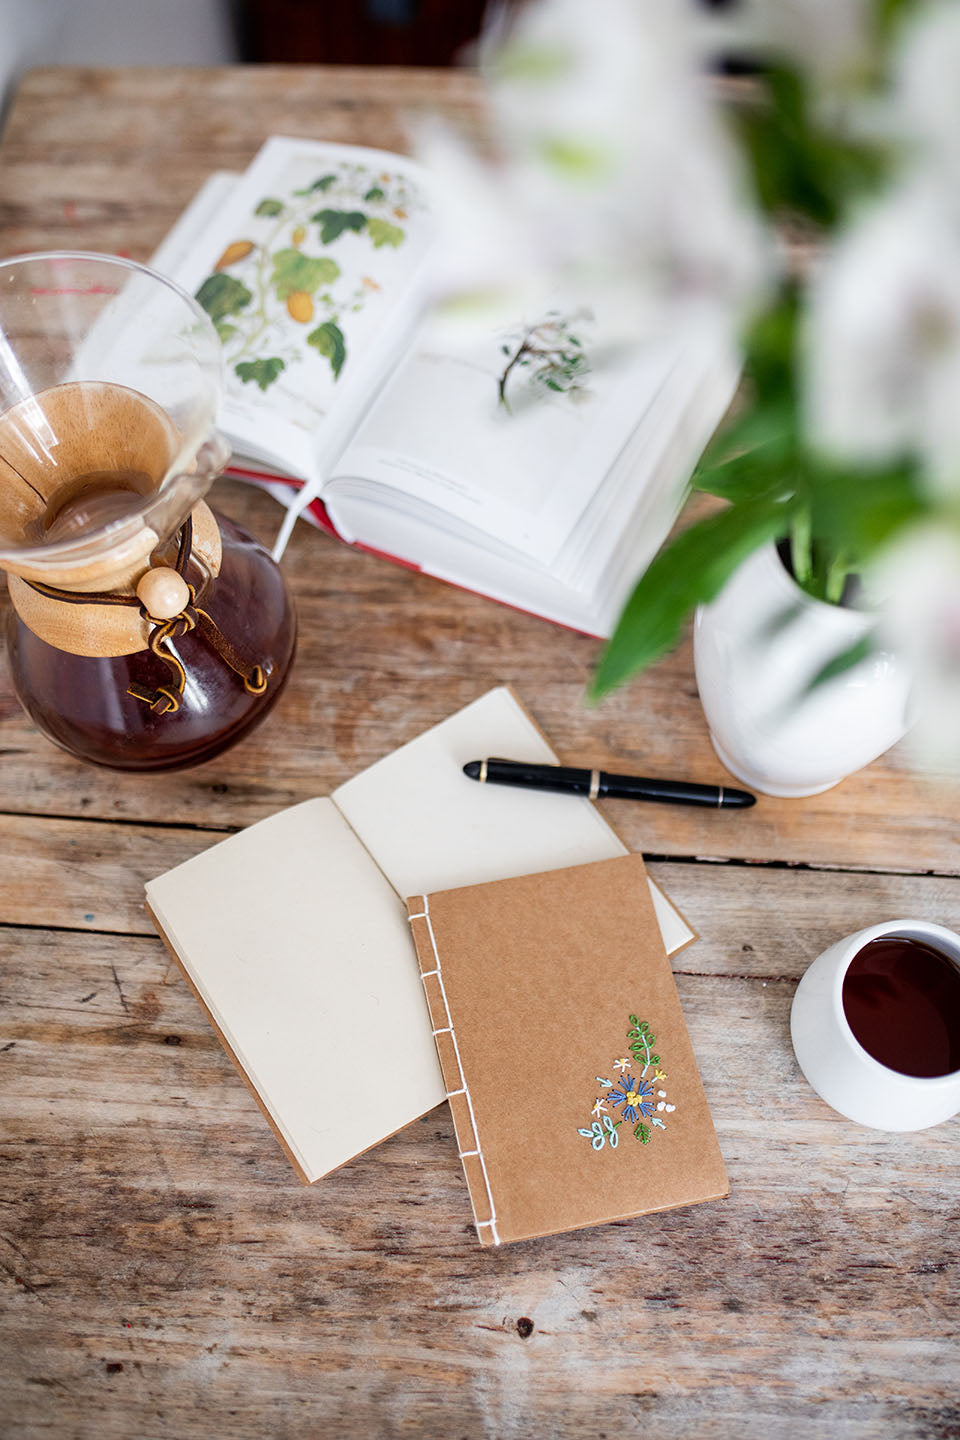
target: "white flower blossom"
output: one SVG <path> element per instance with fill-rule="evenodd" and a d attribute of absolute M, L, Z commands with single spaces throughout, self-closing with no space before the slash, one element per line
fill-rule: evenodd
<path fill-rule="evenodd" d="M 953 197 L 923 177 L 904 182 L 866 210 L 823 260 L 812 283 L 807 321 L 806 396 L 808 430 L 812 441 L 844 463 L 878 463 L 912 454 L 923 458 L 932 484 L 938 489 L 960 489 L 960 215 Z"/>
<path fill-rule="evenodd" d="M 917 163 L 941 167 L 955 185 L 960 177 L 960 6 L 941 1 L 921 8 L 907 23 L 895 65 L 892 124 L 896 131 L 918 147 Z"/>
<path fill-rule="evenodd" d="M 707 307 L 738 318 L 767 274 L 765 233 L 745 197 L 737 157 L 701 75 L 695 30 L 684 6 L 643 0 L 535 0 L 520 11 L 505 36 L 497 29 L 482 48 L 495 157 L 483 160 L 436 124 L 420 134 L 419 153 L 436 176 L 444 232 L 432 281 L 439 296 L 483 297 L 501 313 L 534 312 L 558 293 L 581 299 L 616 317 L 619 338 L 662 326 L 664 306 Z"/>
<path fill-rule="evenodd" d="M 960 734 L 960 531 L 932 520 L 916 525 L 901 535 L 888 550 L 872 578 L 875 590 L 883 595 L 881 631 L 885 644 L 907 658 L 912 670 L 913 684 L 911 703 L 914 723 L 908 739 L 915 757 L 924 767 L 956 771 L 960 765 L 958 738 Z"/>
<path fill-rule="evenodd" d="M 715 48 L 749 56 L 785 59 L 802 67 L 820 85 L 834 87 L 862 74 L 870 62 L 874 43 L 873 0 L 740 0 L 737 4 L 704 14 L 703 30 L 712 37 Z"/>

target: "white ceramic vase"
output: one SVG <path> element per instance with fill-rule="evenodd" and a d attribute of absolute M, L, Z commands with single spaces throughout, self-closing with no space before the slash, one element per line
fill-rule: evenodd
<path fill-rule="evenodd" d="M 727 769 L 754 789 L 776 796 L 797 797 L 821 793 L 880 755 L 905 734 L 910 683 L 905 665 L 889 652 L 880 651 L 810 691 L 810 682 L 828 662 L 868 634 L 874 622 L 867 612 L 820 602 L 804 593 L 786 569 L 772 544 L 755 553 L 740 566 L 714 603 L 698 609 L 695 626 L 695 665 L 699 693 L 716 752 Z"/>

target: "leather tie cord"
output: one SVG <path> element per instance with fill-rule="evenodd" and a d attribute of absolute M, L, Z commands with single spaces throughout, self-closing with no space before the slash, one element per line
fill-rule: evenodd
<path fill-rule="evenodd" d="M 151 616 L 136 595 L 127 596 L 113 593 L 75 592 L 60 590 L 39 582 L 26 582 L 41 595 L 64 603 L 137 606 L 150 626 L 148 648 L 171 670 L 170 682 L 152 690 L 133 682 L 128 688 L 127 694 L 146 704 L 158 715 L 178 711 L 181 707 L 187 676 L 184 666 L 173 651 L 171 642 L 195 629 L 209 646 L 242 681 L 248 693 L 259 696 L 267 690 L 268 676 L 261 664 L 249 665 L 231 644 L 208 612 L 197 605 L 197 589 L 186 581 L 185 573 L 191 557 L 193 526 L 189 516 L 180 530 L 176 570 L 186 582 L 190 600 L 178 614 L 164 621 Z"/>

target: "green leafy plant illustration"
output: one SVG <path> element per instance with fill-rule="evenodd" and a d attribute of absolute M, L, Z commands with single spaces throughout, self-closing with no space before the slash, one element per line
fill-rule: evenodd
<path fill-rule="evenodd" d="M 535 324 L 507 336 L 501 344 L 501 352 L 507 360 L 497 382 L 498 402 L 510 414 L 510 392 L 523 379 L 535 389 L 542 388 L 562 395 L 582 391 L 591 367 L 581 339 L 573 330 L 591 318 L 584 311 L 567 317 L 558 311 L 551 311 Z"/>
<path fill-rule="evenodd" d="M 397 248 L 402 244 L 405 237 L 405 233 L 402 228 L 377 217 L 370 217 L 367 222 L 367 229 L 375 248 L 380 248 L 386 245 Z"/>
<path fill-rule="evenodd" d="M 320 240 L 325 245 L 330 244 L 346 231 L 360 232 L 368 223 L 368 217 L 364 212 L 324 209 L 312 214 L 311 219 L 320 225 Z"/>
<path fill-rule="evenodd" d="M 285 367 L 284 359 L 277 357 L 265 357 L 252 361 L 240 362 L 234 366 L 235 373 L 243 383 L 255 382 L 262 391 L 266 391 Z"/>
<path fill-rule="evenodd" d="M 307 343 L 328 358 L 335 378 L 338 378 L 346 357 L 346 348 L 343 333 L 333 321 L 327 321 L 320 325 L 307 336 Z"/>
<path fill-rule="evenodd" d="M 215 324 L 229 365 L 239 381 L 265 392 L 293 367 L 323 358 L 336 382 L 349 356 L 349 328 L 344 318 L 359 313 L 381 290 L 374 261 L 376 252 L 400 248 L 408 237 L 403 222 L 424 203 L 412 185 L 402 174 L 374 174 L 367 165 L 345 162 L 301 188 L 263 196 L 252 210 L 254 225 L 245 237 L 227 244 L 213 273 L 202 282 L 195 296 Z M 362 274 L 362 250 L 351 250 L 349 264 L 337 258 L 337 249 L 348 242 L 369 247 L 372 274 Z M 322 195 L 326 204 L 317 210 L 317 198 Z"/>
<path fill-rule="evenodd" d="M 273 268 L 270 283 L 279 300 L 285 301 L 294 293 L 298 292 L 313 295 L 319 287 L 332 285 L 341 275 L 340 265 L 328 257 L 311 257 L 304 254 L 295 246 L 279 250 L 273 254 Z"/>
<path fill-rule="evenodd" d="M 296 190 L 292 193 L 297 197 L 311 195 L 317 192 L 327 191 L 336 181 L 338 177 L 334 174 L 326 174 L 313 182 L 310 186 Z"/>
<path fill-rule="evenodd" d="M 216 273 L 207 278 L 196 293 L 196 299 L 207 312 L 215 324 L 247 307 L 253 299 L 253 294 L 241 281 L 230 275 L 223 273 Z"/>

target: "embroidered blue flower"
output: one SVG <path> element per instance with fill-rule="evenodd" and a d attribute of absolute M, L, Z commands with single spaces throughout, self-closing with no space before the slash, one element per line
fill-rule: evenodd
<path fill-rule="evenodd" d="M 614 1106 L 623 1106 L 623 1117 L 630 1122 L 636 1121 L 639 1116 L 650 1116 L 654 1109 L 653 1095 L 654 1089 L 653 1083 L 642 1079 L 636 1079 L 624 1073 L 619 1080 L 616 1087 L 610 1090 L 607 1097 Z"/>

